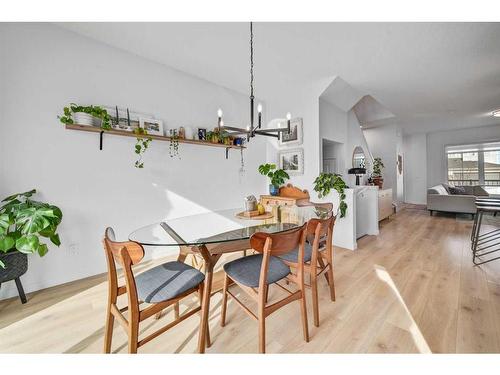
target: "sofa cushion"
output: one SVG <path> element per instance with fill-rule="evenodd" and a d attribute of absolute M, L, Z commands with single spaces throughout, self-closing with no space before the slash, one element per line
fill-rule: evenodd
<path fill-rule="evenodd" d="M 451 195 L 451 189 L 449 188 L 455 187 L 447 183 L 443 183 L 441 184 L 449 195 L 450 193 Z"/>
<path fill-rule="evenodd" d="M 448 195 L 449 193 L 448 192 L 443 185 L 439 184 L 441 185 L 437 185 L 428 189 L 428 194 L 429 194 Z"/>
<path fill-rule="evenodd" d="M 450 194 L 455 195 L 466 195 L 467 193 L 465 188 L 464 187 L 456 186 L 458 187 L 449 186 L 449 190 Z"/>

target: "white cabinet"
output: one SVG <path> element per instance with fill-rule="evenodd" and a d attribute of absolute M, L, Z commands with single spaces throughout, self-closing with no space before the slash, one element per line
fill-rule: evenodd
<path fill-rule="evenodd" d="M 393 212 L 392 199 L 392 189 L 384 189 L 378 191 L 378 201 L 379 221 L 389 217 Z"/>
<path fill-rule="evenodd" d="M 378 227 L 378 188 L 373 186 L 357 186 L 355 189 L 355 195 L 356 217 L 355 221 L 356 229 L 356 238 L 359 238 L 365 235 L 378 235 L 379 232 Z"/>

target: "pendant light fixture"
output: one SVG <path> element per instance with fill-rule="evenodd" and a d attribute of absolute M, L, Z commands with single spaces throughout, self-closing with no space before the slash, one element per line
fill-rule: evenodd
<path fill-rule="evenodd" d="M 254 103 L 255 99 L 254 94 L 254 67 L 253 28 L 253 23 L 250 21 L 250 120 L 249 125 L 243 128 L 225 125 L 223 119 L 223 111 L 219 108 L 217 112 L 219 133 L 225 130 L 230 136 L 239 135 L 246 135 L 248 141 L 257 135 L 280 138 L 281 133 L 290 133 L 290 129 L 291 113 L 286 113 L 287 125 L 285 128 L 272 128 L 270 129 L 262 128 L 262 106 L 259 102 L 257 106 L 258 120 L 258 124 L 254 126 Z"/>

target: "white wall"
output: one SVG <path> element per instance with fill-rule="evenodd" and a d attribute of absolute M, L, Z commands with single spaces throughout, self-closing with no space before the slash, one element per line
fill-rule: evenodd
<path fill-rule="evenodd" d="M 398 202 L 398 199 L 402 199 L 402 193 L 398 194 L 397 156 L 398 152 L 402 153 L 402 139 L 401 132 L 398 126 L 394 124 L 379 127 L 366 129 L 363 132 L 372 153 L 373 157 L 381 157 L 385 167 L 382 172 L 382 175 L 384 179 L 383 188 L 387 189 L 391 188 L 393 193 L 393 200 Z M 402 190 L 402 181 L 400 176 L 399 179 L 400 190 Z"/>
<path fill-rule="evenodd" d="M 500 125 L 491 125 L 493 126 L 478 127 L 448 131 L 427 133 L 427 183 L 428 187 L 434 186 L 447 180 L 447 164 L 445 154 L 445 145 L 454 145 L 467 144 L 487 141 L 500 140 Z"/>
<path fill-rule="evenodd" d="M 405 181 L 404 188 L 405 202 L 415 204 L 426 204 L 427 178 L 427 137 L 425 133 L 406 135 L 403 138 L 404 159 L 403 160 L 403 172 Z"/>
<path fill-rule="evenodd" d="M 356 116 L 352 110 L 346 112 L 329 102 L 320 98 L 319 103 L 319 130 L 320 138 L 335 142 L 335 156 L 337 157 L 338 169 L 343 178 L 349 186 L 354 187 L 355 183 L 355 176 L 347 174 L 348 169 L 352 168 L 352 157 L 353 151 L 356 146 L 361 146 L 365 152 L 368 166 L 369 168 L 372 159 L 371 154 Z M 356 237 L 356 211 L 354 190 L 352 188 L 346 190 L 346 202 L 348 205 L 347 216 L 336 221 L 334 236 L 334 245 L 353 250 L 357 248 Z M 337 204 L 337 200 L 329 197 L 335 204 Z M 367 176 L 363 178 L 366 180 Z"/>
<path fill-rule="evenodd" d="M 352 158 L 353 152 L 356 146 L 361 146 L 365 153 L 367 160 L 367 169 L 371 167 L 372 156 L 356 115 L 352 110 L 346 112 L 340 109 L 326 100 L 320 99 L 319 104 L 319 116 L 320 136 L 321 138 L 341 144 L 342 154 L 338 159 L 338 167 L 345 181 L 350 185 L 355 185 L 355 176 L 347 174 L 348 169 L 352 168 Z M 363 178 L 366 180 L 367 176 Z"/>
<path fill-rule="evenodd" d="M 223 107 L 227 123 L 248 123 L 248 97 L 243 95 L 69 32 L 50 24 L 0 24 L 0 50 L 5 52 L 0 60 L 0 126 L 1 130 L 0 169 L 0 196 L 35 188 L 39 190 L 38 198 L 60 206 L 65 216 L 60 228 L 62 244 L 60 248 L 51 247 L 47 257 L 31 256 L 29 272 L 21 278 L 27 292 L 104 272 L 105 266 L 101 238 L 105 227 L 110 225 L 116 228 L 118 237 L 125 239 L 132 230 L 167 217 L 182 216 L 210 209 L 220 209 L 241 206 L 243 197 L 249 194 L 266 193 L 266 181 L 257 172 L 258 165 L 266 160 L 266 141 L 256 137 L 244 152 L 246 175 L 239 175 L 240 153 L 232 150 L 227 161 L 223 149 L 180 144 L 180 159 L 169 158 L 167 142 L 154 142 L 145 157 L 145 170 L 134 168 L 133 138 L 104 136 L 104 151 L 99 151 L 97 134 L 65 130 L 56 117 L 69 102 L 125 106 L 135 111 L 153 114 L 164 121 L 167 127 L 192 126 L 215 126 L 217 107 Z M 0 291 L 0 299 L 16 294 L 14 283 L 5 283 Z M 311 149 L 318 134 L 306 131 L 305 142 Z M 175 249 L 155 249 L 155 255 L 165 254 Z M 305 114 L 305 128 L 310 127 L 309 116 Z M 312 153 L 308 156 L 316 166 L 318 161 Z"/>
<path fill-rule="evenodd" d="M 358 120 L 353 110 L 350 110 L 347 115 L 347 137 L 345 145 L 345 172 L 347 176 L 348 185 L 355 186 L 355 175 L 348 175 L 347 173 L 348 169 L 352 168 L 352 159 L 354 150 L 358 145 L 362 148 L 365 154 L 367 174 L 362 177 L 360 184 L 366 184 L 369 174 L 372 170 L 373 160 L 373 153 L 361 128 Z"/>

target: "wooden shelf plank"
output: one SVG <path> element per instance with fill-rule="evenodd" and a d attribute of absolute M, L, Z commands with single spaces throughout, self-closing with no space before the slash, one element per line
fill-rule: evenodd
<path fill-rule="evenodd" d="M 171 137 L 166 136 L 152 135 L 143 136 L 141 135 L 137 135 L 132 132 L 121 131 L 117 130 L 104 130 L 100 128 L 91 126 L 74 124 L 66 124 L 65 127 L 69 130 L 84 131 L 86 132 L 99 133 L 102 131 L 106 134 L 136 138 L 138 137 L 143 138 L 149 137 L 154 140 L 163 141 L 170 141 Z M 228 145 L 199 140 L 179 139 L 178 140 L 179 143 L 183 143 L 197 145 L 213 147 L 225 148 L 236 149 L 243 149 L 247 148 L 244 146 Z"/>

